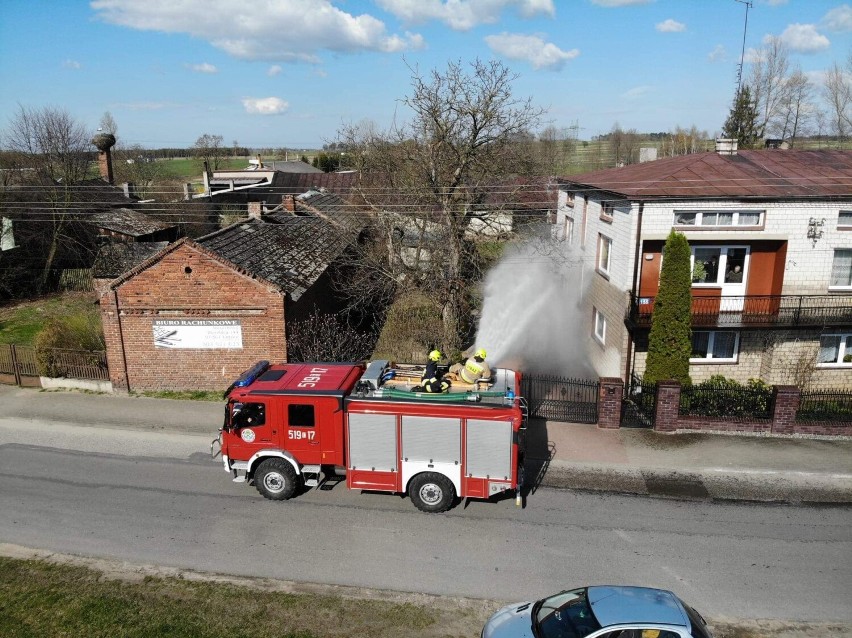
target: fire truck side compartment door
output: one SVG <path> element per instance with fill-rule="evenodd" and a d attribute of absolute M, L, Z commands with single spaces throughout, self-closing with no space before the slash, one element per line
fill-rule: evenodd
<path fill-rule="evenodd" d="M 402 418 L 402 485 L 407 486 L 410 478 L 422 472 L 436 472 L 446 475 L 454 484 L 457 495 L 461 496 L 461 419 L 451 418 L 420 416 L 403 416 Z"/>
<path fill-rule="evenodd" d="M 349 456 L 347 466 L 349 470 L 389 471 L 395 473 L 398 469 L 397 432 L 397 416 L 392 414 L 369 414 L 349 413 L 348 418 L 349 440 Z"/>
<path fill-rule="evenodd" d="M 498 480 L 509 480 L 513 477 L 512 466 L 512 440 L 513 430 L 511 421 L 492 421 L 468 419 L 466 433 L 466 475 L 477 478 L 488 478 Z"/>

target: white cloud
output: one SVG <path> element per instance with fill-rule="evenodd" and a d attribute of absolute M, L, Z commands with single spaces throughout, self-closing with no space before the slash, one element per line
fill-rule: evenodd
<path fill-rule="evenodd" d="M 745 52 L 743 60 L 744 63 L 749 64 L 757 62 L 762 60 L 762 54 L 760 50 L 753 48 L 748 48 Z"/>
<path fill-rule="evenodd" d="M 480 24 L 493 24 L 498 22 L 503 11 L 513 7 L 523 18 L 530 18 L 541 14 L 555 17 L 555 8 L 553 0 L 374 0 L 381 8 L 409 24 L 418 24 L 433 20 L 441 21 L 454 30 L 468 30 Z"/>
<path fill-rule="evenodd" d="M 852 6 L 845 4 L 837 7 L 829 11 L 822 19 L 822 23 L 827 30 L 834 32 L 843 32 L 852 31 Z"/>
<path fill-rule="evenodd" d="M 620 95 L 621 99 L 630 100 L 634 100 L 648 93 L 653 87 L 645 85 L 632 88 Z"/>
<path fill-rule="evenodd" d="M 244 98 L 242 102 L 246 112 L 250 114 L 269 115 L 275 115 L 284 113 L 289 107 L 289 103 L 277 97 L 268 97 L 266 98 Z"/>
<path fill-rule="evenodd" d="M 655 25 L 655 29 L 660 32 L 666 33 L 677 32 L 682 32 L 686 30 L 686 26 L 684 23 L 678 22 L 672 19 L 668 19 L 664 21 Z"/>
<path fill-rule="evenodd" d="M 617 7 L 638 5 L 647 4 L 656 0 L 591 0 L 593 4 L 604 7 Z"/>
<path fill-rule="evenodd" d="M 200 73 L 210 74 L 214 74 L 218 73 L 218 68 L 211 64 L 205 62 L 201 64 L 187 64 L 186 67 L 195 72 Z"/>
<path fill-rule="evenodd" d="M 229 0 L 149 0 L 92 0 L 90 5 L 99 19 L 109 23 L 134 29 L 170 33 L 184 33 L 203 40 L 239 59 L 318 63 L 320 51 L 349 52 L 372 51 L 393 52 L 422 46 L 422 38 L 412 34 L 401 36 L 387 33 L 384 23 L 368 14 L 355 16 L 335 7 L 331 0 L 253 0 L 249 2 L 235 2 Z"/>
<path fill-rule="evenodd" d="M 76 60 L 67 59 L 62 62 L 62 66 L 65 68 L 72 69 L 76 70 L 81 68 L 82 65 Z"/>
<path fill-rule="evenodd" d="M 812 24 L 801 24 L 795 23 L 789 25 L 779 37 L 780 41 L 794 51 L 802 53 L 813 53 L 827 49 L 830 45 L 829 39 L 823 35 L 817 32 L 816 27 Z M 774 36 L 768 35 L 764 37 L 764 43 L 768 42 Z"/>
<path fill-rule="evenodd" d="M 576 49 L 565 51 L 537 36 L 504 33 L 485 37 L 485 42 L 493 51 L 510 59 L 524 61 L 530 63 L 534 69 L 560 70 L 566 62 L 579 56 L 580 51 Z"/>
<path fill-rule="evenodd" d="M 282 67 L 279 65 L 271 65 L 267 71 L 267 75 L 271 77 L 273 77 L 279 75 L 282 71 Z"/>
<path fill-rule="evenodd" d="M 723 45 L 717 45 L 708 55 L 708 60 L 712 62 L 723 62 L 727 60 L 727 51 Z"/>

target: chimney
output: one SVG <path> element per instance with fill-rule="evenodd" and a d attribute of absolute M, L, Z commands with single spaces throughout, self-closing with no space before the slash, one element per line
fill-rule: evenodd
<path fill-rule="evenodd" d="M 715 141 L 715 151 L 720 155 L 736 155 L 738 147 L 738 139 L 717 138 Z"/>
<path fill-rule="evenodd" d="M 282 203 L 285 209 L 290 212 L 295 212 L 295 196 L 292 194 L 288 194 L 283 196 Z"/>
<path fill-rule="evenodd" d="M 116 144 L 116 139 L 114 135 L 106 133 L 100 133 L 91 140 L 92 144 L 96 146 L 98 150 L 98 164 L 101 177 L 108 183 L 112 185 L 114 181 L 110 148 Z"/>
<path fill-rule="evenodd" d="M 248 202 L 248 217 L 251 219 L 261 220 L 263 212 L 264 211 L 266 202 Z"/>
<path fill-rule="evenodd" d="M 130 182 L 124 182 L 122 185 L 125 197 L 129 199 L 133 199 L 137 198 L 134 183 Z"/>

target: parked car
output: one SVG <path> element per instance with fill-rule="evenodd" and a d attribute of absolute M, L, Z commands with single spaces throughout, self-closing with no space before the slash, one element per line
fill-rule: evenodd
<path fill-rule="evenodd" d="M 506 606 L 495 613 L 487 622 L 482 632 L 482 638 L 713 638 L 702 616 L 670 591 L 652 588 L 628 586 L 590 586 L 561 592 L 533 603 L 524 602 Z"/>

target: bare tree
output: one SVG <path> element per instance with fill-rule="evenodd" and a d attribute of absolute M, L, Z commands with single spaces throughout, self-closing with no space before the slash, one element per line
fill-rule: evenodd
<path fill-rule="evenodd" d="M 430 222 L 420 228 L 380 228 L 388 246 L 395 246 L 395 239 L 420 233 L 429 256 L 426 270 L 416 260 L 411 266 L 387 253 L 383 267 L 394 282 L 419 288 L 441 308 L 444 337 L 447 347 L 458 346 L 466 333 L 467 307 L 471 282 L 478 280 L 476 251 L 468 236 L 472 220 L 490 215 L 512 201 L 512 187 L 505 187 L 499 201 L 494 201 L 494 184 L 508 176 L 536 173 L 539 165 L 531 155 L 530 131 L 536 130 L 545 111 L 513 95 L 512 85 L 517 76 L 500 62 L 475 60 L 467 70 L 460 62 L 450 62 L 445 70 L 433 70 L 426 75 L 412 67 L 411 93 L 401 101 L 412 112 L 412 120 L 383 133 L 351 126 L 338 133 L 343 144 L 352 151 L 354 168 L 361 170 L 364 201 L 376 211 L 398 208 L 406 215 Z"/>
<path fill-rule="evenodd" d="M 784 95 L 784 100 L 780 106 L 780 112 L 774 124 L 776 130 L 781 138 L 789 141 L 791 147 L 795 146 L 799 138 L 808 135 L 815 110 L 813 102 L 813 85 L 805 74 L 800 69 L 796 69 L 787 80 L 787 88 Z"/>
<path fill-rule="evenodd" d="M 32 214 L 25 221 L 29 223 L 32 237 L 42 246 L 43 254 L 35 258 L 43 258 L 38 290 L 42 289 L 47 282 L 58 252 L 63 245 L 73 247 L 79 240 L 71 224 L 78 215 L 75 205 L 76 185 L 87 177 L 91 156 L 90 133 L 65 110 L 53 107 L 37 109 L 19 106 L 5 133 L 4 146 L 15 156 L 18 166 L 32 171 L 25 182 L 29 184 L 17 192 L 23 207 L 31 207 Z"/>
<path fill-rule="evenodd" d="M 165 163 L 156 161 L 145 148 L 139 145 L 119 148 L 113 155 L 116 178 L 120 182 L 128 182 L 134 185 L 136 194 L 143 199 L 152 198 L 156 194 L 157 184 L 165 177 L 166 171 Z"/>
<path fill-rule="evenodd" d="M 109 111 L 106 111 L 101 118 L 99 125 L 99 131 L 116 136 L 117 136 L 118 126 L 112 115 Z"/>
<path fill-rule="evenodd" d="M 198 138 L 193 146 L 195 157 L 204 162 L 206 162 L 210 170 L 218 170 L 222 159 L 226 155 L 222 145 L 224 139 L 222 135 L 203 134 Z"/>
<path fill-rule="evenodd" d="M 758 139 L 765 137 L 772 123 L 777 117 L 787 99 L 788 84 L 787 79 L 789 70 L 788 51 L 786 45 L 777 37 L 770 37 L 764 47 L 758 52 L 758 56 L 752 64 L 750 78 L 748 84 L 757 115 L 756 128 Z"/>
<path fill-rule="evenodd" d="M 828 106 L 828 118 L 830 122 L 832 131 L 837 137 L 841 147 L 849 134 L 852 115 L 852 79 L 849 74 L 848 67 L 852 67 L 852 62 L 848 60 L 846 69 L 835 62 L 826 74 L 825 82 L 823 88 L 823 96 Z"/>
<path fill-rule="evenodd" d="M 704 142 L 710 137 L 706 131 L 699 131 L 694 125 L 689 129 L 684 129 L 679 126 L 673 131 L 669 132 L 668 137 L 663 139 L 661 144 L 660 153 L 663 156 L 673 156 L 686 155 L 700 152 L 704 150 Z"/>

